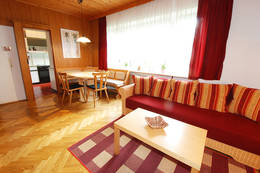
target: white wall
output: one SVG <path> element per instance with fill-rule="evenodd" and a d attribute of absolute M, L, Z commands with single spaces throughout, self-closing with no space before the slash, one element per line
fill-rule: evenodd
<path fill-rule="evenodd" d="M 226 81 L 237 83 L 249 87 L 260 88 L 260 0 L 234 0 L 233 12 L 229 36 L 227 44 L 226 56 L 225 58 L 221 80 Z"/>
<path fill-rule="evenodd" d="M 19 58 L 17 53 L 17 49 L 14 34 L 13 27 L 0 25 L 0 77 L 0 104 L 26 99 L 24 87 L 20 68 Z M 5 51 L 2 46 L 9 46 L 11 47 L 11 51 Z"/>

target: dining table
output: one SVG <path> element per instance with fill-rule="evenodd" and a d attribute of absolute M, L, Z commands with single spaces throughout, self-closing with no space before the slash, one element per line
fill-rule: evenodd
<path fill-rule="evenodd" d="M 71 78 L 77 79 L 81 82 L 83 83 L 84 87 L 84 93 L 80 92 L 80 100 L 81 102 L 85 102 L 84 100 L 83 93 L 86 97 L 87 95 L 87 85 L 88 81 L 92 81 L 94 80 L 93 72 L 94 73 L 96 72 L 94 71 L 66 71 L 68 77 Z M 95 82 L 91 82 L 93 83 Z M 88 98 L 87 96 L 86 98 Z"/>

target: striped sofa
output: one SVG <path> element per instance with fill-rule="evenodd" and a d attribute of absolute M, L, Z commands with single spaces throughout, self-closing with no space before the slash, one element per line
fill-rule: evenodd
<path fill-rule="evenodd" d="M 124 115 L 139 107 L 151 111 L 194 125 L 208 130 L 206 145 L 209 147 L 231 156 L 236 160 L 242 163 L 260 170 L 260 115 L 251 110 L 253 106 L 258 109 L 260 105 L 260 98 L 257 103 L 257 104 L 249 106 L 247 104 L 252 104 L 249 97 L 256 95 L 256 97 L 260 96 L 260 91 L 254 89 L 250 89 L 236 85 L 213 84 L 201 83 L 197 81 L 192 81 L 184 83 L 177 81 L 171 82 L 161 79 L 157 79 L 151 82 L 151 78 L 141 79 L 137 77 L 134 77 L 134 83 L 120 88 L 119 93 L 122 99 L 122 110 Z M 247 101 L 242 102 L 243 99 Z M 239 115 L 240 113 L 244 116 Z"/>

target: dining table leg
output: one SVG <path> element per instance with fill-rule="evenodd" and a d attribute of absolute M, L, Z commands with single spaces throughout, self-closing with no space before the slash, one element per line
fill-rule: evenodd
<path fill-rule="evenodd" d="M 84 89 L 83 87 L 83 92 L 80 91 L 80 101 L 83 102 L 87 102 L 88 101 L 87 90 L 86 82 L 88 81 L 84 80 L 83 83 Z M 86 99 L 87 100 L 84 99 L 85 97 Z"/>

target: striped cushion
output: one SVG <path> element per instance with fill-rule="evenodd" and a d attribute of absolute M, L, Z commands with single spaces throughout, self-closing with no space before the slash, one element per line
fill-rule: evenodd
<path fill-rule="evenodd" d="M 173 80 L 169 79 L 159 79 L 157 78 L 153 80 L 153 83 L 151 91 L 151 96 L 158 97 L 160 97 L 164 99 L 168 99 L 170 97 L 171 87 L 171 81 Z"/>
<path fill-rule="evenodd" d="M 196 100 L 196 106 L 202 108 L 216 111 L 221 112 L 225 112 L 225 109 L 227 96 L 229 93 L 232 87 L 232 85 L 218 84 L 200 83 L 198 85 Z"/>
<path fill-rule="evenodd" d="M 255 121 L 260 122 L 260 90 L 251 88 L 244 87 L 236 84 L 234 84 L 233 87 L 233 99 L 227 108 L 228 112 L 232 113 L 239 114 Z"/>
<path fill-rule="evenodd" d="M 191 105 L 194 106 L 195 104 L 195 93 L 197 88 L 198 82 L 199 81 L 174 81 L 172 84 L 172 88 L 174 92 L 171 93 L 170 100 L 174 102 Z"/>
<path fill-rule="evenodd" d="M 135 86 L 134 91 L 136 95 L 150 95 L 151 87 L 153 79 L 153 77 L 149 76 L 150 77 L 145 77 L 137 76 L 133 75 L 133 80 L 135 84 Z"/>

